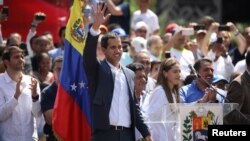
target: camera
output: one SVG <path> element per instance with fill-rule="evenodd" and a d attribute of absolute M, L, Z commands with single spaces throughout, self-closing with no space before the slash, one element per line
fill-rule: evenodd
<path fill-rule="evenodd" d="M 205 30 L 205 25 L 195 25 L 197 26 L 193 26 L 193 29 L 196 31 L 201 30 Z"/>
<path fill-rule="evenodd" d="M 223 38 L 221 37 L 217 37 L 216 43 L 221 44 L 223 43 Z"/>
<path fill-rule="evenodd" d="M 194 29 L 192 28 L 183 28 L 181 32 L 182 32 L 182 35 L 186 36 L 190 36 L 194 34 Z"/>
<path fill-rule="evenodd" d="M 8 6 L 4 6 L 2 9 L 2 12 L 1 12 L 4 17 L 8 17 L 9 15 L 9 10 Z"/>
<path fill-rule="evenodd" d="M 226 25 L 220 25 L 218 28 L 219 31 L 230 31 L 230 27 Z"/>
<path fill-rule="evenodd" d="M 28 56 L 28 54 L 29 56 L 27 47 L 26 43 L 24 43 L 22 42 L 19 46 L 23 51 L 24 52 L 24 56 Z"/>
<path fill-rule="evenodd" d="M 169 51 L 165 51 L 165 57 L 166 59 L 171 58 L 171 52 Z"/>
<path fill-rule="evenodd" d="M 37 13 L 39 14 L 35 14 L 35 20 L 40 21 L 44 21 L 46 19 L 46 15 L 43 13 Z"/>

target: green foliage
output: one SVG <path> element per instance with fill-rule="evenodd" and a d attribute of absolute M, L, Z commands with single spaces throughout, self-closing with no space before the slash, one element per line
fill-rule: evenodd
<path fill-rule="evenodd" d="M 213 119 L 212 125 L 219 125 L 218 117 L 219 119 L 218 115 L 214 121 Z"/>
<path fill-rule="evenodd" d="M 191 132 L 192 132 L 191 127 L 192 129 L 191 120 L 190 116 L 186 116 L 186 120 L 185 118 L 183 125 L 184 129 L 183 128 L 183 133 L 182 138 L 183 136 L 183 141 L 191 141 L 192 137 Z"/>

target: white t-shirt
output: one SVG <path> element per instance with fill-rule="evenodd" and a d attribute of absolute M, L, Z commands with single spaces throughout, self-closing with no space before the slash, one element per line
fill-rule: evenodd
<path fill-rule="evenodd" d="M 242 60 L 236 63 L 235 67 L 234 68 L 234 72 L 245 73 L 243 72 L 247 69 L 246 64 L 246 60 L 244 60 L 246 59 Z"/>
<path fill-rule="evenodd" d="M 154 31 L 160 29 L 158 18 L 156 14 L 152 11 L 149 8 L 146 13 L 142 13 L 140 12 L 142 11 L 138 10 L 133 13 L 131 25 L 131 26 L 133 30 L 137 22 L 142 21 L 143 21 L 148 25 L 148 29 L 147 36 L 148 38 L 148 35 L 152 34 Z"/>
<path fill-rule="evenodd" d="M 176 58 L 179 62 L 180 64 L 181 74 L 181 78 L 183 81 L 186 77 L 187 76 L 190 74 L 190 67 L 189 69 L 188 65 L 193 65 L 195 61 L 195 59 L 193 53 L 191 51 L 184 48 L 182 50 L 178 50 L 174 48 L 171 48 L 171 57 L 172 57 Z"/>

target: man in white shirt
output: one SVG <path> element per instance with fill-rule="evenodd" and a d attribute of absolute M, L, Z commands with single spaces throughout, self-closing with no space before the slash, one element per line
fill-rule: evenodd
<path fill-rule="evenodd" d="M 27 75 L 23 74 L 24 64 L 24 59 L 23 50 L 16 46 L 12 46 L 7 48 L 3 51 L 3 55 L 2 57 L 3 61 L 6 71 L 0 75 L 0 141 L 31 141 L 35 140 L 33 137 L 34 129 L 34 117 L 41 116 L 41 109 L 39 100 L 40 90 L 39 86 L 34 78 Z"/>
<path fill-rule="evenodd" d="M 135 30 L 135 26 L 137 22 L 141 21 L 145 22 L 148 26 L 147 37 L 149 37 L 151 35 L 155 35 L 159 34 L 159 30 L 160 28 L 158 18 L 157 16 L 152 10 L 148 9 L 152 1 L 150 0 L 137 0 L 137 4 L 139 8 L 139 10 L 136 10 L 133 14 L 131 23 L 131 27 L 134 31 Z"/>

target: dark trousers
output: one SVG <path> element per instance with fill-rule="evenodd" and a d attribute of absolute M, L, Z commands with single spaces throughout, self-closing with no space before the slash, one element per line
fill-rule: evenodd
<path fill-rule="evenodd" d="M 135 141 L 134 132 L 135 131 L 131 128 L 127 128 L 129 129 L 119 130 L 110 129 L 108 130 L 97 130 L 92 134 L 91 141 Z"/>

